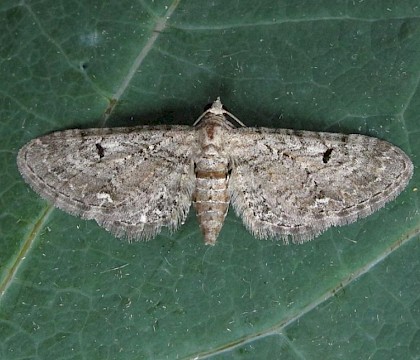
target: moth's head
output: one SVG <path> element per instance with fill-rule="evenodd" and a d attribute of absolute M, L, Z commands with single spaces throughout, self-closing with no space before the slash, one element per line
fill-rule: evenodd
<path fill-rule="evenodd" d="M 210 105 L 205 108 L 203 113 L 196 121 L 193 125 L 194 126 L 195 126 L 204 118 L 210 114 L 220 116 L 222 117 L 224 123 L 227 124 L 230 128 L 234 128 L 233 124 L 227 120 L 226 115 L 235 120 L 239 125 L 244 127 L 245 125 L 236 117 L 232 114 L 225 108 L 221 102 L 220 97 L 216 97 L 218 98 Z"/>
<path fill-rule="evenodd" d="M 218 115 L 222 115 L 227 112 L 225 108 L 224 110 L 223 104 L 221 102 L 220 97 L 217 97 L 217 98 L 207 110 L 209 112 Z"/>

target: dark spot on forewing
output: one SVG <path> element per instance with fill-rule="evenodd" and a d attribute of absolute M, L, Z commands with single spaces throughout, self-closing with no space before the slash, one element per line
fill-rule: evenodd
<path fill-rule="evenodd" d="M 103 158 L 104 156 L 104 148 L 100 145 L 102 144 L 97 143 L 96 146 L 97 152 L 100 158 Z"/>
<path fill-rule="evenodd" d="M 322 159 L 325 164 L 329 162 L 331 155 L 331 154 L 333 150 L 334 149 L 330 148 L 326 150 L 323 155 L 323 159 Z"/>

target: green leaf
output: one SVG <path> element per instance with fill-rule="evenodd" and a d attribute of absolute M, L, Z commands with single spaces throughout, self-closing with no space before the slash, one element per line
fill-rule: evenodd
<path fill-rule="evenodd" d="M 412 359 L 420 357 L 420 322 L 419 199 L 417 170 L 406 191 L 383 209 L 355 224 L 330 230 L 309 244 L 286 246 L 278 242 L 254 240 L 231 210 L 215 248 L 205 247 L 193 212 L 176 234 L 164 232 L 151 242 L 129 244 L 119 241 L 92 221 L 85 221 L 56 210 L 30 190 L 16 170 L 16 151 L 32 137 L 67 128 L 168 123 L 192 124 L 206 105 L 220 95 L 225 105 L 247 125 L 366 134 L 388 140 L 408 152 L 417 168 L 419 162 L 420 66 L 420 7 L 408 2 L 281 1 L 237 2 L 128 1 L 86 2 L 4 1 L 0 6 L 0 112 L 1 210 L 0 225 L 0 358 L 5 359 L 181 359 L 192 358 L 373 359 Z"/>

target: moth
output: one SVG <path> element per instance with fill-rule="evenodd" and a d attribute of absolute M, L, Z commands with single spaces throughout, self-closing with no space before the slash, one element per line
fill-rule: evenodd
<path fill-rule="evenodd" d="M 192 202 L 195 208 L 206 245 L 214 245 L 221 229 L 230 204 L 252 234 L 258 239 L 275 238 L 300 243 L 312 239 L 330 227 L 351 223 L 374 212 L 396 197 L 407 185 L 413 173 L 413 164 L 403 151 L 385 141 L 362 135 L 246 127 L 232 114 L 225 110 L 219 98 L 207 109 L 192 126 L 146 126 L 59 131 L 33 140 L 20 149 L 17 159 L 18 168 L 24 179 L 36 192 L 59 208 L 71 214 L 94 220 L 117 237 L 125 237 L 131 240 L 147 240 L 156 236 L 164 227 L 175 230 L 185 221 Z"/>

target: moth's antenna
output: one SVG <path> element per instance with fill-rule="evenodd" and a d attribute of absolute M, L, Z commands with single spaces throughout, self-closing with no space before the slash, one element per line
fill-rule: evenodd
<path fill-rule="evenodd" d="M 215 100 L 210 108 L 201 114 L 199 118 L 194 122 L 193 126 L 196 126 L 206 114 L 211 113 L 218 115 L 227 115 L 237 122 L 240 126 L 245 127 L 246 127 L 238 118 L 231 113 L 224 109 L 223 110 L 223 105 L 221 102 L 220 97 L 216 97 L 218 98 Z"/>

